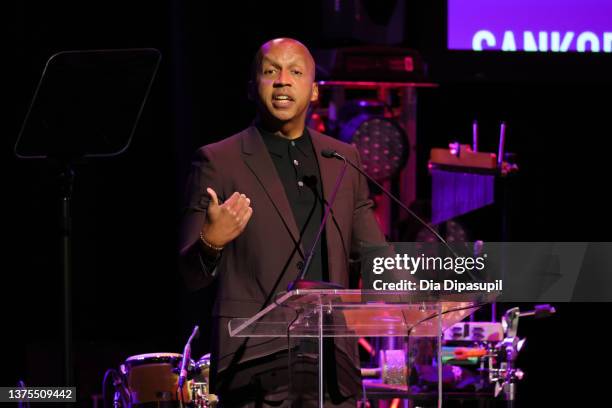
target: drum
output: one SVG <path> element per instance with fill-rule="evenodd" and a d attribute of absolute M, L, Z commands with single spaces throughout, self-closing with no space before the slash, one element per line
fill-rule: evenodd
<path fill-rule="evenodd" d="M 210 353 L 201 357 L 195 364 L 195 368 L 194 373 L 195 371 L 194 380 L 195 382 L 204 383 L 209 383 L 210 365 Z"/>
<path fill-rule="evenodd" d="M 121 368 L 125 376 L 132 407 L 179 407 L 179 396 L 184 404 L 191 403 L 191 382 L 186 383 L 181 394 L 177 393 L 179 372 L 183 355 L 174 353 L 151 353 L 132 356 L 126 359 Z"/>

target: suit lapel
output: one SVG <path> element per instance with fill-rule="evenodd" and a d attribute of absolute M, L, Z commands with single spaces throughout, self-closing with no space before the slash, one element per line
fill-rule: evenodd
<path fill-rule="evenodd" d="M 312 143 L 316 154 L 316 160 L 318 161 L 323 187 L 323 196 L 326 201 L 330 197 L 343 165 L 341 161 L 333 158 L 323 158 L 321 152 L 331 147 L 324 143 L 322 135 L 309 127 L 309 132 L 311 136 Z"/>
<path fill-rule="evenodd" d="M 256 127 L 251 126 L 242 138 L 243 157 L 246 164 L 254 174 L 262 186 L 283 222 L 292 238 L 294 243 L 298 244 L 300 236 L 293 212 L 290 206 L 282 183 L 268 151 Z M 303 250 L 300 242 L 300 252 L 303 257 Z"/>

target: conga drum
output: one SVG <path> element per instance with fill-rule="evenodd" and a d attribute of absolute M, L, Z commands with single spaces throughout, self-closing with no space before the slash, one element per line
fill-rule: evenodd
<path fill-rule="evenodd" d="M 171 408 L 178 407 L 180 402 L 187 404 L 191 402 L 191 382 L 186 383 L 183 388 L 182 393 L 178 394 L 178 380 L 180 367 L 183 355 L 174 353 L 151 353 L 132 356 L 126 359 L 122 367 L 122 371 L 125 376 L 130 398 L 130 407 L 153 408 Z"/>

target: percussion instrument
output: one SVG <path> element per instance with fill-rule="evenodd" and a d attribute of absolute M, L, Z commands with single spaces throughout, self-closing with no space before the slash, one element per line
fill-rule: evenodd
<path fill-rule="evenodd" d="M 126 383 L 128 388 L 130 403 L 131 407 L 138 407 L 144 404 L 156 403 L 155 407 L 178 407 L 180 402 L 188 405 L 191 401 L 191 384 L 188 383 L 179 395 L 178 390 L 178 371 L 181 365 L 182 355 L 174 353 L 152 353 L 132 356 L 126 359 L 120 370 L 127 379 Z"/>

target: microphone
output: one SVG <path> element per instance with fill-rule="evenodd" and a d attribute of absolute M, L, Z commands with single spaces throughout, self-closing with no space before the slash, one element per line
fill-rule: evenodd
<path fill-rule="evenodd" d="M 188 368 L 190 359 L 191 351 L 191 343 L 193 339 L 198 337 L 199 333 L 199 327 L 196 325 L 184 348 L 182 360 L 180 369 L 180 373 L 178 381 L 178 390 L 179 394 L 182 394 L 182 390 L 188 374 Z"/>
<path fill-rule="evenodd" d="M 325 149 L 321 151 L 321 155 L 326 158 L 331 158 L 336 157 L 346 162 L 348 161 L 344 158 L 344 157 L 340 155 L 334 150 L 329 149 Z"/>
<path fill-rule="evenodd" d="M 428 223 L 422 219 L 395 196 L 353 162 L 343 156 L 336 151 L 331 149 L 324 149 L 321 153 L 322 156 L 326 158 L 335 158 L 344 161 L 345 165 L 348 164 L 364 176 L 381 190 L 382 192 L 396 203 L 430 231 L 454 256 L 456 259 L 459 255 L 452 249 L 444 238 Z"/>
<path fill-rule="evenodd" d="M 321 238 L 326 225 L 326 222 L 331 212 L 332 206 L 335 201 L 337 193 L 347 169 L 347 161 L 343 159 L 344 163 L 340 173 L 337 178 L 328 203 L 326 201 L 326 208 L 315 239 L 311 247 L 304 264 L 297 276 L 288 286 L 287 290 L 290 291 L 296 289 L 344 289 L 341 285 L 332 282 L 314 281 L 310 281 L 304 279 L 313 259 L 316 247 Z M 309 180 L 310 184 L 312 184 L 314 180 Z"/>

